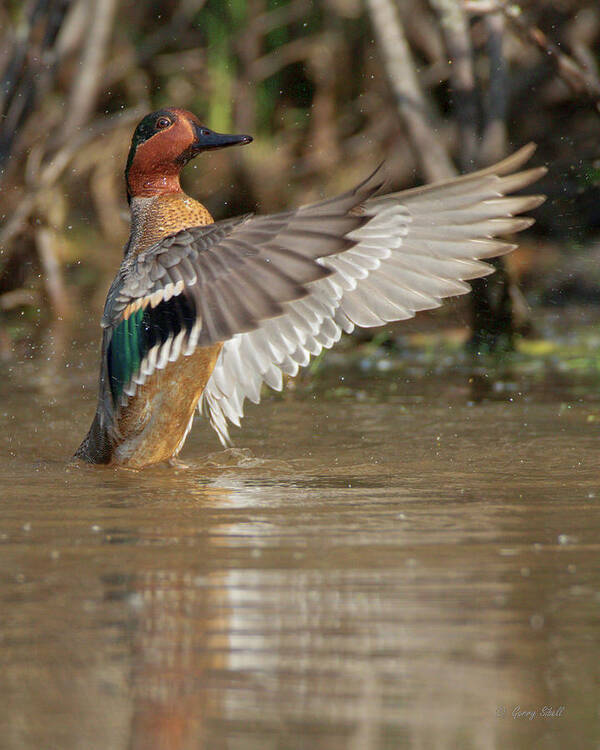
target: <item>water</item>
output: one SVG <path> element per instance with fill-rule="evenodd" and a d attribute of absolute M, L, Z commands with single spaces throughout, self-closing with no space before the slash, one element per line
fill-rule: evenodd
<path fill-rule="evenodd" d="M 159 466 L 139 473 L 66 464 L 89 424 L 94 406 L 96 341 L 84 340 L 49 358 L 55 343 L 0 370 L 2 485 L 0 519 L 0 747 L 7 750 L 185 750 L 189 748 L 363 750 L 386 748 L 597 748 L 599 739 L 600 483 L 598 472 L 600 401 L 596 387 L 567 377 L 530 382 L 520 375 L 479 403 L 472 402 L 474 384 L 460 368 L 437 375 L 347 371 L 333 370 L 316 383 L 250 408 L 235 450 L 221 452 L 211 430 L 197 423 L 182 456 L 191 466 L 186 472 Z"/>

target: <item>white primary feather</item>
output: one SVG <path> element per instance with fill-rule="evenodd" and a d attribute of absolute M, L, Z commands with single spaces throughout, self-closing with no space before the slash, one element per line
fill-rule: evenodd
<path fill-rule="evenodd" d="M 237 335 L 225 342 L 215 369 L 206 386 L 199 407 L 215 429 L 224 445 L 230 444 L 227 421 L 239 425 L 246 397 L 258 404 L 263 383 L 280 390 L 284 374 L 293 375 L 323 348 L 330 348 L 339 340 L 342 331 L 351 333 L 355 325 L 370 327 L 411 317 L 418 311 L 438 307 L 444 297 L 463 294 L 471 289 L 465 281 L 492 273 L 493 268 L 479 260 L 510 252 L 515 245 L 493 239 L 498 235 L 519 231 L 531 223 L 531 219 L 513 218 L 514 214 L 534 207 L 544 200 L 538 196 L 504 197 L 505 193 L 525 186 L 542 175 L 540 169 L 500 176 L 517 168 L 529 158 L 534 149 L 527 147 L 496 166 L 449 182 L 369 199 L 364 206 L 364 213 L 373 218 L 347 236 L 358 243 L 349 249 L 316 261 L 333 271 L 333 275 L 309 284 L 310 296 L 284 305 L 284 315 L 263 322 L 258 329 Z"/>

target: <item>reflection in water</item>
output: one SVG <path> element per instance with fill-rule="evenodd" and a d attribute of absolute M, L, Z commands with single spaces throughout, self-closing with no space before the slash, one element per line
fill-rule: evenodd
<path fill-rule="evenodd" d="M 126 596 L 136 615 L 131 635 L 131 748 L 213 748 L 243 739 L 241 747 L 262 747 L 285 727 L 302 727 L 318 748 L 435 747 L 528 747 L 540 734 L 535 724 L 503 725 L 499 711 L 564 703 L 566 687 L 523 665 L 549 661 L 559 653 L 544 631 L 544 614 L 552 605 L 553 589 L 542 591 L 529 583 L 543 550 L 530 550 L 519 541 L 509 548 L 487 550 L 480 542 L 497 537 L 501 518 L 496 509 L 473 520 L 471 502 L 450 505 L 433 516 L 423 497 L 403 493 L 401 514 L 395 513 L 395 491 L 368 493 L 319 488 L 319 504 L 297 475 L 291 482 L 263 488 L 229 473 L 195 495 L 213 517 L 207 530 L 176 528 L 176 536 L 169 538 L 162 523 L 146 528 L 137 545 L 157 539 L 186 549 L 170 557 L 170 568 L 150 568 L 126 580 Z M 219 519 L 253 507 L 252 517 L 225 524 Z M 446 535 L 458 540 L 467 530 L 468 545 L 449 551 Z M 387 509 L 402 517 L 398 529 L 389 526 Z M 290 529 L 290 506 L 305 509 Z M 106 579 L 110 591 L 125 579 Z M 219 570 L 206 571 L 206 560 L 214 560 Z M 556 730 L 545 727 L 543 734 L 560 737 Z M 374 504 L 380 506 L 381 517 L 373 519 Z M 473 567 L 473 550 L 483 567 Z M 311 516 L 319 534 L 310 534 Z M 432 520 L 439 528 L 426 531 Z"/>
<path fill-rule="evenodd" d="M 132 697 L 131 750 L 174 749 L 204 746 L 206 738 L 206 719 L 218 713 L 217 692 L 206 688 L 209 677 L 223 665 L 223 648 L 215 648 L 215 634 L 226 631 L 227 620 L 208 613 L 219 605 L 210 595 L 211 589 L 199 587 L 197 579 L 192 576 L 173 571 L 162 571 L 141 576 L 136 582 L 140 610 L 138 627 L 133 637 L 131 685 Z"/>
<path fill-rule="evenodd" d="M 210 677 L 224 668 L 224 652 L 223 635 L 227 630 L 227 600 L 220 595 L 222 573 L 196 573 L 176 564 L 169 568 L 150 566 L 133 574 L 110 574 L 103 577 L 107 599 L 122 598 L 135 614 L 128 627 L 131 666 L 129 690 L 131 704 L 130 749 L 135 750 L 178 750 L 206 747 L 206 720 L 218 714 L 219 692 L 210 687 Z M 164 537 L 160 526 L 146 530 L 142 539 L 127 538 L 127 545 L 157 544 L 182 545 L 203 557 L 210 553 L 206 545 L 187 529 L 177 529 L 176 536 Z M 205 509 L 227 501 L 227 493 L 196 488 L 193 494 Z M 122 540 L 127 537 L 127 531 L 111 530 L 111 541 Z"/>
<path fill-rule="evenodd" d="M 216 451 L 209 431 L 193 431 L 184 458 L 193 468 L 181 472 L 160 467 L 140 473 L 64 465 L 94 409 L 95 373 L 86 364 L 49 389 L 57 372 L 34 360 L 0 378 L 3 426 L 0 449 L 4 459 L 0 535 L 0 733 L 2 750 L 74 749 L 149 750 L 304 748 L 319 750 L 367 750 L 383 748 L 563 748 L 597 735 L 599 548 L 596 392 L 573 380 L 556 393 L 545 383 L 536 392 L 519 382 L 512 401 L 483 401 L 474 406 L 467 377 L 378 381 L 376 398 L 316 399 L 299 395 L 270 400 L 250 415 L 238 450 Z M 566 706 L 560 718 L 514 719 L 511 712 Z M 95 343 L 78 348 L 82 361 L 95 358 Z M 359 394 L 375 385 L 356 382 Z"/>

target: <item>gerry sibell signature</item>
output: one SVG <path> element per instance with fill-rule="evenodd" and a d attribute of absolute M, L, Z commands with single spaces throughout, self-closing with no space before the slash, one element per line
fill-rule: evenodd
<path fill-rule="evenodd" d="M 564 715 L 566 709 L 564 705 L 556 707 L 544 705 L 541 708 L 529 710 L 525 709 L 518 705 L 513 708 L 511 714 L 514 719 L 525 719 L 532 720 L 537 719 L 558 718 Z M 495 714 L 499 717 L 504 717 L 507 712 L 506 706 L 498 706 Z"/>

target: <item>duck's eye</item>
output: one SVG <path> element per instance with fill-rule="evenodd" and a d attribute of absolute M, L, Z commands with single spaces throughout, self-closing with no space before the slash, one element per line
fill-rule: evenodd
<path fill-rule="evenodd" d="M 211 134 L 211 131 L 205 128 L 201 128 L 203 129 L 200 129 L 200 135 L 203 136 L 207 136 Z"/>
<path fill-rule="evenodd" d="M 158 130 L 164 129 L 170 126 L 172 123 L 170 119 L 166 117 L 159 117 L 156 122 L 154 127 Z"/>

